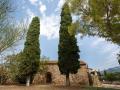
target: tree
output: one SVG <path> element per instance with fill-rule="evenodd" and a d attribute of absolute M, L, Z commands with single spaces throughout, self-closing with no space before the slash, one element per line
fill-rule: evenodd
<path fill-rule="evenodd" d="M 18 54 L 14 55 L 16 54 L 10 55 L 9 55 L 4 59 L 7 60 L 3 63 L 5 64 L 4 67 L 6 68 L 9 75 L 9 79 L 13 80 L 11 81 L 16 81 L 17 80 L 18 82 L 16 75 L 17 77 L 19 73 L 18 72 L 18 66 L 20 63 L 21 57 L 21 53 Z"/>
<path fill-rule="evenodd" d="M 113 73 L 107 73 L 105 77 L 107 79 L 105 80 L 111 81 L 111 82 L 115 80 L 115 77 Z"/>
<path fill-rule="evenodd" d="M 40 64 L 38 72 L 41 74 L 45 74 L 47 72 L 48 68 L 46 65 L 46 64 L 49 60 L 49 57 L 43 56 L 41 56 L 40 60 Z"/>
<path fill-rule="evenodd" d="M 2 30 L 3 32 L 4 26 L 5 28 L 8 23 L 8 21 L 7 21 L 9 17 L 10 14 L 13 10 L 11 3 L 11 1 L 9 0 L 0 0 L 0 33 Z"/>
<path fill-rule="evenodd" d="M 70 0 L 71 5 L 71 9 L 73 13 L 80 17 L 76 23 L 79 23 L 80 24 L 78 30 L 79 28 L 80 33 L 84 33 L 83 34 L 92 36 L 96 35 L 100 37 L 102 37 L 109 41 L 111 41 L 116 44 L 119 45 L 120 45 L 120 38 L 119 40 L 120 36 L 120 0 Z"/>
<path fill-rule="evenodd" d="M 3 52 L 7 49 L 13 46 L 15 43 L 24 38 L 27 30 L 27 26 L 26 23 L 22 22 L 24 23 L 21 23 L 17 25 L 14 24 L 16 23 L 8 24 L 0 34 L 0 54 L 2 54 L 2 52 Z"/>
<path fill-rule="evenodd" d="M 70 85 L 69 76 L 70 73 L 73 74 L 77 73 L 77 71 L 80 67 L 80 64 L 78 58 L 79 60 L 79 48 L 78 48 L 76 39 L 74 34 L 71 34 L 70 31 L 72 29 L 70 29 L 72 22 L 72 18 L 70 12 L 69 7 L 67 3 L 66 2 L 62 8 L 61 16 L 61 20 L 60 25 L 61 23 L 59 34 L 60 32 L 60 36 L 58 48 L 58 63 L 59 69 L 61 73 L 61 74 L 66 75 L 66 85 L 68 86 Z"/>
<path fill-rule="evenodd" d="M 39 36 L 40 24 L 39 19 L 38 17 L 34 17 L 29 27 L 29 29 L 27 33 L 26 41 L 24 45 L 24 49 L 22 53 L 22 57 L 19 67 L 19 71 L 21 75 L 21 76 L 25 76 L 26 81 L 26 85 L 29 86 L 31 80 L 37 72 L 39 68 L 40 56 L 39 40 Z"/>
<path fill-rule="evenodd" d="M 108 75 L 107 74 L 107 71 L 104 70 L 104 76 Z"/>
<path fill-rule="evenodd" d="M 92 33 L 94 34 L 97 35 L 104 37 L 109 40 L 113 41 L 113 42 L 118 44 L 119 46 L 120 42 L 119 40 L 120 34 L 120 29 L 119 31 L 120 26 L 120 22 L 119 24 L 120 18 L 120 0 L 87 0 L 89 1 L 85 0 L 70 0 L 72 4 L 71 5 L 72 10 L 74 14 L 81 15 L 80 19 L 84 22 L 84 27 L 85 25 L 88 29 L 89 30 L 88 35 L 90 31 Z"/>
<path fill-rule="evenodd" d="M 117 58 L 119 65 L 120 63 L 120 51 L 118 55 L 117 53 Z"/>
<path fill-rule="evenodd" d="M 15 19 L 14 21 L 12 17 L 11 19 L 12 12 L 15 12 L 14 7 L 13 9 L 14 3 L 13 5 L 13 0 L 0 0 L 0 55 L 1 55 L 3 51 L 4 53 L 4 51 L 12 46 L 14 45 L 12 44 L 14 44 L 23 37 L 26 36 L 23 34 L 25 34 L 27 27 L 26 23 L 22 23 L 20 22 L 19 24 L 15 22 Z"/>
<path fill-rule="evenodd" d="M 0 84 L 6 84 L 6 80 L 7 81 L 9 75 L 8 74 L 10 73 L 8 73 L 6 68 L 2 65 L 0 65 Z"/>
<path fill-rule="evenodd" d="M 7 44 L 5 45 L 3 45 L 3 40 L 4 42 L 7 35 L 9 34 L 5 35 L 6 33 L 5 34 L 6 30 L 8 34 L 8 19 L 8 17 L 12 10 L 12 8 L 11 1 L 9 0 L 0 0 L 0 55 L 3 50 L 4 52 L 4 48 L 5 48 Z M 9 28 L 9 30 L 10 30 L 10 29 Z M 4 35 L 3 36 L 3 34 L 4 34 Z"/>

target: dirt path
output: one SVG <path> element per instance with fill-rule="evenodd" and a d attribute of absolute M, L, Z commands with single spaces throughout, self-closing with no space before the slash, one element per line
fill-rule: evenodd
<path fill-rule="evenodd" d="M 68 87 L 64 86 L 59 86 L 45 85 L 36 85 L 28 87 L 24 86 L 19 86 L 11 85 L 7 86 L 9 85 L 4 86 L 0 86 L 0 90 L 117 90 L 115 89 L 120 90 L 120 86 L 110 85 L 106 85 L 106 84 L 102 87 L 106 87 L 106 89 L 104 88 L 91 88 L 93 87 L 88 88 L 77 86 L 72 86 Z M 108 89 L 110 88 L 115 88 L 113 89 Z"/>
<path fill-rule="evenodd" d="M 55 86 L 41 85 L 35 85 L 37 86 L 32 86 L 28 87 L 24 86 L 0 86 L 0 90 L 86 90 L 80 87 L 72 87 L 74 86 L 70 87 L 59 86 Z"/>
<path fill-rule="evenodd" d="M 103 84 L 102 87 L 109 88 L 111 88 L 120 89 L 120 85 L 116 85 L 108 84 Z"/>

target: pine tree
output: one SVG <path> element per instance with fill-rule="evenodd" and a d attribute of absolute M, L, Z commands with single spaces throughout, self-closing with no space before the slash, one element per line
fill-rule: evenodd
<path fill-rule="evenodd" d="M 70 72 L 72 74 L 78 73 L 77 72 L 80 66 L 79 59 L 78 61 L 79 57 L 79 49 L 77 45 L 77 41 L 76 40 L 75 35 L 71 35 L 69 32 L 69 27 L 71 26 L 72 22 L 72 18 L 70 12 L 69 7 L 67 3 L 65 3 L 62 9 L 61 16 L 61 21 L 60 25 L 61 24 L 59 33 L 60 35 L 58 50 L 58 63 L 59 69 L 61 73 L 61 74 L 66 75 L 66 85 L 69 86 L 70 84 L 69 76 Z"/>
<path fill-rule="evenodd" d="M 39 35 L 40 31 L 39 33 L 40 28 L 40 24 L 39 19 L 38 17 L 34 17 L 30 25 L 29 29 L 27 33 L 26 41 L 24 45 L 24 49 L 22 54 L 22 58 L 21 62 L 19 66 L 20 67 L 19 71 L 22 78 L 23 76 L 25 80 L 26 78 L 26 85 L 29 86 L 30 80 L 32 83 L 32 80 L 29 79 L 33 79 L 34 75 L 35 74 L 36 74 L 39 68 L 40 56 L 40 50 L 39 45 L 40 47 L 39 42 Z"/>
<path fill-rule="evenodd" d="M 69 1 L 71 5 L 71 9 L 74 14 L 78 14 L 76 15 L 81 17 L 82 18 L 78 18 L 79 23 L 80 25 L 79 29 L 80 33 L 82 33 L 86 35 L 87 35 L 87 34 L 91 36 L 91 35 L 95 35 L 105 38 L 109 41 L 113 41 L 112 42 L 117 44 L 120 45 L 120 22 L 119 24 L 120 18 L 120 0 L 69 0 Z"/>

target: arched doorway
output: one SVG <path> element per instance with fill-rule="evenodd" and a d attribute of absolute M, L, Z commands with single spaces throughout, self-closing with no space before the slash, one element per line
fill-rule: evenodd
<path fill-rule="evenodd" d="M 46 83 L 50 84 L 51 82 L 52 84 L 52 74 L 49 72 L 47 72 L 46 75 Z"/>

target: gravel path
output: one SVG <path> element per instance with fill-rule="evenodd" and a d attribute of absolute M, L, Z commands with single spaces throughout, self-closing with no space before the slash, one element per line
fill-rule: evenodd
<path fill-rule="evenodd" d="M 120 90 L 120 85 L 107 84 L 103 84 L 102 87 L 108 88 L 112 88 L 119 89 Z"/>

